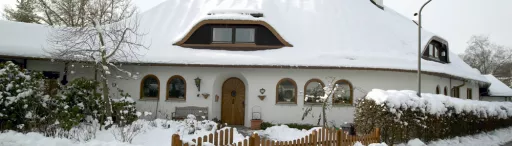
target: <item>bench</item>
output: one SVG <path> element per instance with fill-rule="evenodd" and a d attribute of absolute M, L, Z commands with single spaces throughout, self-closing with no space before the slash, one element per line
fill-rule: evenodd
<path fill-rule="evenodd" d="M 196 120 L 200 121 L 209 119 L 208 118 L 208 107 L 200 107 L 192 106 L 189 106 L 185 107 L 177 107 L 175 108 L 175 112 L 172 113 L 172 119 L 175 120 L 181 120 L 186 119 L 189 114 L 196 116 Z"/>

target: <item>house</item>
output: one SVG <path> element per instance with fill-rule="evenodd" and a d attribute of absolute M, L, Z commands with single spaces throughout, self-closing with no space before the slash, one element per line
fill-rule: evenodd
<path fill-rule="evenodd" d="M 169 0 L 139 15 L 141 29 L 148 33 L 143 40 L 150 43 L 149 50 L 139 50 L 142 57 L 124 63 L 122 68 L 140 76 L 136 79 L 119 78 L 113 75 L 108 78 L 113 89 L 120 88 L 132 95 L 137 101 L 137 109 L 144 111 L 151 111 L 161 117 L 170 116 L 176 107 L 193 106 L 208 107 L 208 119 L 217 118 L 228 124 L 249 126 L 254 113 L 259 113 L 263 121 L 278 123 L 316 123 L 316 118 L 308 117 L 302 121 L 303 109 L 308 106 L 314 106 L 313 112 L 317 112 L 321 109 L 314 97 L 322 93 L 312 92 L 319 86 L 338 84 L 342 90 L 336 91 L 333 108 L 328 112 L 329 121 L 339 124 L 353 121 L 354 102 L 375 88 L 384 89 L 417 90 L 417 26 L 409 19 L 382 5 L 382 1 L 358 0 L 313 0 L 291 1 L 265 0 L 203 0 L 199 1 L 181 0 Z M 15 61 L 27 69 L 44 71 L 63 83 L 74 78 L 83 77 L 94 78 L 94 71 L 86 64 L 61 62 L 52 60 L 46 53 L 52 49 L 47 40 L 53 30 L 43 25 L 0 21 L 0 54 L 2 59 Z M 486 78 L 466 64 L 455 54 L 450 51 L 448 41 L 423 29 L 422 78 L 422 92 L 450 95 L 459 98 L 478 100 L 479 88 L 489 84 Z M 327 77 L 337 78 L 332 83 Z"/>
<path fill-rule="evenodd" d="M 483 91 L 480 92 L 481 99 L 479 100 L 490 101 L 512 101 L 512 89 L 505 84 L 494 76 L 490 74 L 488 75 L 484 75 L 491 84 L 488 88 L 483 88 Z"/>

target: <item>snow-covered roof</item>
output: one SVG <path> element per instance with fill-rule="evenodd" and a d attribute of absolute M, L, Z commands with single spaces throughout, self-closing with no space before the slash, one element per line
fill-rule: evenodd
<path fill-rule="evenodd" d="M 491 84 L 489 88 L 489 95 L 492 96 L 512 96 L 512 89 L 502 82 L 492 75 L 484 75 Z"/>
<path fill-rule="evenodd" d="M 391 69 L 412 71 L 417 69 L 417 25 L 410 20 L 388 8 L 380 9 L 368 0 L 304 0 L 300 1 L 284 0 L 169 0 L 149 10 L 140 14 L 140 28 L 147 33 L 144 42 L 149 42 L 151 48 L 144 51 L 138 61 L 145 63 L 187 64 L 206 65 L 232 65 L 255 66 L 299 66 L 306 67 L 311 66 L 333 68 L 339 67 L 347 68 Z M 288 42 L 294 46 L 279 49 L 254 51 L 235 51 L 198 49 L 184 48 L 173 44 L 183 38 L 194 25 L 205 19 L 226 19 L 264 21 L 269 24 Z M 43 57 L 47 55 L 41 48 L 48 47 L 46 39 L 49 29 L 42 25 L 28 24 L 23 24 L 15 22 L 0 21 L 0 55 L 34 57 Z M 422 62 L 422 70 L 429 72 L 444 74 L 484 82 L 488 81 L 479 73 L 474 71 L 455 54 L 450 52 L 450 63 L 446 64 L 424 60 Z M 234 15 L 238 12 L 257 12 L 265 15 L 261 18 L 252 18 L 247 15 Z M 423 46 L 435 35 L 424 30 L 422 42 Z M 207 15 L 214 12 L 220 15 Z"/>

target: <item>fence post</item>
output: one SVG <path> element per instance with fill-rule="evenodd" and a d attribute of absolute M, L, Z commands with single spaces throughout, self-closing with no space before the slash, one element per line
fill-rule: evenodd
<path fill-rule="evenodd" d="M 232 128 L 230 128 L 229 139 L 229 144 L 232 144 L 233 143 L 233 139 L 234 135 L 233 137 L 234 133 L 233 134 L 234 129 Z"/>
<path fill-rule="evenodd" d="M 315 129 L 312 133 L 311 138 L 312 138 L 311 142 L 311 146 L 316 146 L 317 142 L 316 144 L 318 137 L 317 136 L 317 132 Z"/>
<path fill-rule="evenodd" d="M 224 145 L 224 132 L 222 129 L 220 132 L 219 145 Z"/>
<path fill-rule="evenodd" d="M 342 130 L 337 130 L 336 133 L 336 146 L 341 146 L 342 144 L 342 134 L 343 134 Z"/>
<path fill-rule="evenodd" d="M 380 132 L 380 128 L 376 128 L 375 131 L 375 136 L 376 138 L 374 139 L 378 140 L 376 141 L 380 143 L 381 141 Z"/>
<path fill-rule="evenodd" d="M 172 144 L 170 145 L 175 146 L 177 146 L 177 139 L 179 139 L 179 135 L 177 134 L 173 134 L 172 137 Z"/>
<path fill-rule="evenodd" d="M 251 146 L 260 146 L 260 136 L 256 133 L 251 136 L 252 138 L 253 136 L 253 142 L 250 144 L 254 144 Z"/>

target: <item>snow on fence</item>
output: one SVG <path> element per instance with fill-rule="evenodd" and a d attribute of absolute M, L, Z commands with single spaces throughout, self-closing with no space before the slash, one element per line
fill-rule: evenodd
<path fill-rule="evenodd" d="M 365 145 L 368 145 L 372 143 L 376 143 L 380 142 L 380 131 L 378 128 L 373 131 L 369 134 L 361 136 L 352 136 L 347 134 L 341 130 L 330 129 L 326 128 L 321 128 L 317 130 L 313 130 L 310 134 L 304 137 L 289 141 L 276 141 L 267 139 L 260 137 L 257 133 L 253 134 L 249 137 L 237 142 L 233 142 L 233 128 L 227 128 L 202 137 L 197 138 L 192 140 L 194 142 L 183 142 L 178 134 L 174 134 L 172 137 L 172 146 L 201 146 L 205 145 L 224 146 L 311 146 L 315 145 L 330 146 L 351 146 L 358 141 Z"/>

